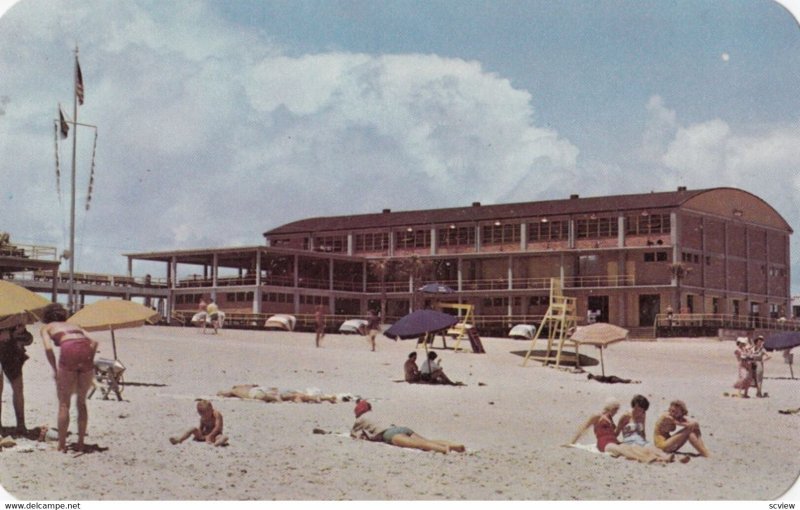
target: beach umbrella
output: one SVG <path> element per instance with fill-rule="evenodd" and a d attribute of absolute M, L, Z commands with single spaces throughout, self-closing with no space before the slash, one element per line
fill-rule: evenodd
<path fill-rule="evenodd" d="M 49 300 L 21 286 L 8 282 L 4 280 L 0 280 L 0 322 L 9 326 L 19 324 L 20 322 L 31 323 L 39 319 L 37 314 L 50 304 Z"/>
<path fill-rule="evenodd" d="M 424 285 L 417 290 L 427 294 L 451 294 L 456 291 L 446 285 L 437 283 L 431 283 Z"/>
<path fill-rule="evenodd" d="M 800 346 L 800 331 L 783 331 L 770 334 L 765 338 L 764 347 L 769 351 L 790 349 L 795 347 Z"/>
<path fill-rule="evenodd" d="M 783 331 L 770 334 L 765 339 L 764 346 L 768 351 L 781 350 L 787 351 L 785 353 L 785 359 L 789 366 L 792 379 L 794 379 L 793 368 L 793 355 L 788 351 L 800 344 L 800 332 L 796 331 Z"/>
<path fill-rule="evenodd" d="M 117 356 L 114 332 L 117 329 L 139 327 L 147 323 L 157 323 L 161 315 L 153 309 L 131 301 L 116 299 L 110 299 L 96 302 L 85 307 L 70 317 L 66 322 L 80 326 L 87 331 L 98 331 L 111 330 L 113 352 L 115 361 Z"/>
<path fill-rule="evenodd" d="M 401 339 L 415 339 L 427 334 L 436 332 L 452 326 L 459 322 L 459 318 L 453 315 L 448 314 L 429 309 L 421 309 L 413 312 L 405 316 L 400 319 L 384 332 L 384 335 L 394 340 Z"/>
<path fill-rule="evenodd" d="M 596 323 L 586 326 L 578 326 L 569 339 L 579 345 L 592 345 L 600 348 L 601 366 L 602 375 L 605 376 L 604 369 L 603 350 L 609 345 L 627 339 L 628 334 L 628 330 L 612 324 L 606 323 Z"/>

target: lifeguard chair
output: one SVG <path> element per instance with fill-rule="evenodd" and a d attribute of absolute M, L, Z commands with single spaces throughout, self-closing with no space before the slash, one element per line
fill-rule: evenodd
<path fill-rule="evenodd" d="M 448 310 L 457 310 L 461 320 L 446 331 L 446 335 L 454 338 L 455 342 L 453 349 L 455 351 L 462 350 L 460 346 L 461 341 L 465 338 L 469 338 L 469 332 L 473 327 L 472 322 L 474 315 L 474 305 L 469 304 L 449 303 L 436 303 L 435 307 L 440 311 Z"/>
<path fill-rule="evenodd" d="M 578 356 L 577 345 L 569 340 L 569 330 L 577 326 L 576 301 L 574 297 L 564 297 L 560 279 L 551 278 L 550 285 L 550 296 L 549 307 L 531 342 L 530 347 L 523 361 L 523 366 L 526 366 L 529 359 L 540 361 L 545 365 L 554 363 L 556 367 L 560 367 L 565 347 L 576 347 L 574 357 Z M 542 357 L 532 355 L 537 342 L 541 338 L 545 327 L 547 331 L 547 344 L 545 353 Z"/>

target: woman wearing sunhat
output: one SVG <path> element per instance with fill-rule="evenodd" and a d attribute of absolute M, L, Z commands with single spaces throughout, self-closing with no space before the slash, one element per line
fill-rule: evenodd
<path fill-rule="evenodd" d="M 739 337 L 736 341 L 737 348 L 734 353 L 736 357 L 738 365 L 738 376 L 737 380 L 734 384 L 734 388 L 739 389 L 739 396 L 743 398 L 749 398 L 748 391 L 753 382 L 753 373 L 751 365 L 752 361 L 752 349 L 746 337 Z"/>

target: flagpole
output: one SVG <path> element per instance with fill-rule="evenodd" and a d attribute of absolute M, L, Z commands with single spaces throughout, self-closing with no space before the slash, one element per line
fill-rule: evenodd
<path fill-rule="evenodd" d="M 76 193 L 76 158 L 77 136 L 77 125 L 73 130 L 72 164 L 71 173 L 71 206 L 70 215 L 69 274 L 68 297 L 68 308 L 71 314 L 76 312 L 76 305 L 74 297 L 74 271 L 75 251 L 74 247 L 75 239 L 75 215 Z M 77 103 L 78 101 L 78 47 L 76 44 L 75 51 L 75 63 L 73 85 L 74 85 L 73 102 L 73 122 L 77 123 L 78 119 Z"/>

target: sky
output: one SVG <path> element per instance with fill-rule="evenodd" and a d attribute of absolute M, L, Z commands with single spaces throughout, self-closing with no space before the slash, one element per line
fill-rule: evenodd
<path fill-rule="evenodd" d="M 125 253 L 263 244 L 263 231 L 307 217 L 457 206 L 602 195 L 732 186 L 754 193 L 772 205 L 796 230 L 800 224 L 800 93 L 800 27 L 787 8 L 770 0 L 679 1 L 391 0 L 248 0 L 228 1 L 0 0 L 0 97 L 0 227 L 20 243 L 68 248 L 71 138 L 55 144 L 54 124 L 59 106 L 72 119 L 74 49 L 78 46 L 86 100 L 78 109 L 78 122 L 98 126 L 95 149 L 93 127 L 78 127 L 75 266 L 77 271 L 126 273 Z M 792 238 L 792 294 L 800 294 L 800 235 Z M 164 275 L 166 266 L 134 263 L 134 274 Z M 85 209 L 94 150 L 95 169 L 89 211 Z M 56 153 L 61 175 L 56 180 Z"/>

